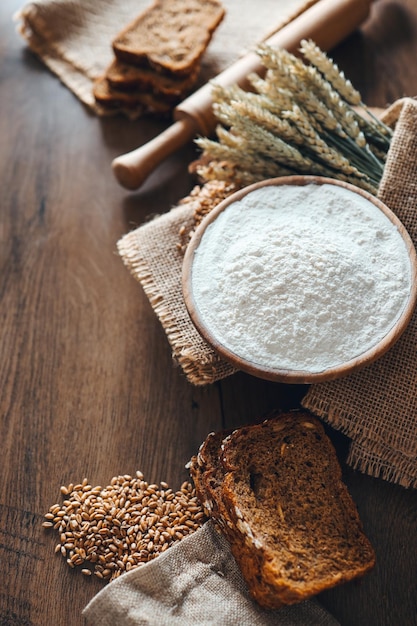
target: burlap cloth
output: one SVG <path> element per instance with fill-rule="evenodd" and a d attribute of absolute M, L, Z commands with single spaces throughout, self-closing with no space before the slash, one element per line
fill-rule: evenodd
<path fill-rule="evenodd" d="M 89 623 L 104 626 L 145 624 L 158 626 L 227 625 L 337 626 L 338 622 L 313 600 L 276 611 L 264 611 L 250 599 L 240 572 L 226 542 L 208 521 L 204 527 L 146 565 L 124 575 L 104 588 L 85 608 L 84 615 Z M 415 320 L 401 342 L 383 361 L 362 374 L 337 384 L 312 387 L 304 402 L 324 418 L 353 437 L 350 461 L 361 468 L 408 485 L 414 485 L 416 480 L 416 403 L 414 396 Z M 30 47 L 75 95 L 96 114 L 108 113 L 95 103 L 92 93 L 92 82 L 102 74 L 113 58 L 111 40 L 119 30 L 151 2 L 147 0 L 37 0 L 26 5 L 16 16 L 19 30 Z M 143 286 L 165 330 L 175 358 L 180 364 L 190 382 L 200 385 L 210 383 L 232 374 L 234 369 L 218 357 L 196 332 L 186 312 L 181 293 L 182 256 L 177 249 L 179 227 L 192 225 L 193 204 L 178 207 L 124 237 L 117 246 L 126 265 Z M 316 0 L 263 0 L 254 7 L 252 0 L 224 0 L 227 16 L 217 31 L 205 55 L 200 80 L 201 84 L 214 76 L 259 41 L 281 26 Z M 402 113 L 379 196 L 397 212 L 412 234 L 416 236 L 416 221 L 411 212 L 417 199 L 416 178 L 417 149 L 415 136 L 417 105 L 409 102 Z"/>
<path fill-rule="evenodd" d="M 398 343 L 380 360 L 355 375 L 332 383 L 312 385 L 303 401 L 305 406 L 352 439 L 348 463 L 362 471 L 408 487 L 417 487 L 417 318 L 415 314 L 409 327 Z M 141 284 L 165 330 L 172 349 L 174 359 L 179 363 L 189 381 L 196 385 L 208 384 L 234 373 L 234 368 L 223 360 L 208 346 L 195 329 L 188 315 L 183 301 L 181 287 L 182 255 L 177 248 L 180 226 L 191 227 L 194 206 L 192 201 L 179 206 L 125 235 L 118 243 L 119 252 L 128 269 Z M 378 195 L 401 219 L 416 244 L 417 241 L 417 101 L 409 97 L 394 104 L 384 115 L 385 122 L 396 123 L 395 132 Z"/>
<path fill-rule="evenodd" d="M 93 81 L 102 75 L 114 57 L 110 42 L 124 26 L 151 4 L 152 0 L 36 0 L 25 5 L 15 16 L 19 30 L 29 46 L 75 95 L 94 112 L 100 115 L 109 115 L 119 112 L 135 118 L 131 111 L 118 110 L 110 111 L 96 104 L 92 92 Z M 218 28 L 203 58 L 201 73 L 197 86 L 206 82 L 225 68 L 260 41 L 282 26 L 318 0 L 261 0 L 254 11 L 253 0 L 223 0 L 226 16 Z"/>
<path fill-rule="evenodd" d="M 349 464 L 362 471 L 408 487 L 417 487 L 417 311 L 402 337 L 387 354 L 370 366 L 355 374 L 337 381 L 312 386 L 303 400 L 303 405 L 352 438 L 348 460 Z M 409 99 L 403 106 L 395 132 L 378 195 L 396 214 L 407 229 L 415 245 L 417 245 L 417 101 Z"/>
<path fill-rule="evenodd" d="M 315 601 L 311 600 L 292 606 L 272 611 L 263 610 L 250 599 L 243 579 L 225 539 L 215 531 L 211 522 L 207 522 L 204 526 L 147 564 L 122 576 L 108 585 L 91 600 L 84 610 L 84 614 L 89 624 L 99 626 L 143 625 L 154 626 L 273 626 L 337 626 L 338 622 Z"/>

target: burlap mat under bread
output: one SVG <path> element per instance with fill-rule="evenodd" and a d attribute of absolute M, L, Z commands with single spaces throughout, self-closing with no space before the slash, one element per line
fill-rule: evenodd
<path fill-rule="evenodd" d="M 277 610 L 266 610 L 261 608 L 250 598 L 244 581 L 226 541 L 214 528 L 211 522 L 207 522 L 202 528 L 175 545 L 152 561 L 122 576 L 109 584 L 91 600 L 82 613 L 89 624 L 99 626 L 137 626 L 145 624 L 150 626 L 336 626 L 340 623 L 313 599 Z"/>
<path fill-rule="evenodd" d="M 102 75 L 114 57 L 110 42 L 124 26 L 151 4 L 152 0 L 69 0 L 36 0 L 25 5 L 15 16 L 19 31 L 32 49 L 42 60 L 79 99 L 97 114 L 107 115 L 119 112 L 135 118 L 131 111 L 118 110 L 110 111 L 96 104 L 92 92 L 93 81 Z M 271 34 L 318 0 L 262 0 L 253 11 L 253 0 L 223 0 L 226 16 L 218 28 L 204 56 L 199 84 L 206 83 L 260 41 Z"/>
<path fill-rule="evenodd" d="M 362 471 L 410 487 L 417 487 L 417 397 L 416 393 L 417 371 L 417 320 L 415 315 L 410 326 L 398 344 L 382 359 L 354 376 L 332 383 L 312 386 L 304 400 L 305 405 L 352 439 L 349 463 Z M 208 384 L 234 373 L 234 368 L 222 360 L 203 340 L 195 329 L 186 311 L 181 290 L 182 255 L 177 248 L 180 226 L 191 227 L 194 207 L 193 200 L 183 204 L 125 235 L 118 243 L 119 252 L 126 266 L 143 287 L 167 335 L 174 358 L 180 365 L 189 381 L 195 385 Z M 378 195 L 401 219 L 417 243 L 417 101 L 407 98 L 394 104 L 384 115 L 384 121 L 393 124 L 398 118 L 394 137 Z"/>

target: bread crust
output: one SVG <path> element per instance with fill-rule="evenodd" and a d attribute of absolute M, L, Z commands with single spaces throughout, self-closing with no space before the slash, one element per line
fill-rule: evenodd
<path fill-rule="evenodd" d="M 225 11 L 219 0 L 155 0 L 153 4 L 144 11 L 124 28 L 115 38 L 112 44 L 115 55 L 119 60 L 143 67 L 149 67 L 158 72 L 173 76 L 187 76 L 195 69 L 211 40 L 213 33 L 224 17 Z"/>
<path fill-rule="evenodd" d="M 307 411 L 292 411 L 288 413 L 278 413 L 260 423 L 240 428 L 228 434 L 211 434 L 200 449 L 200 466 L 195 456 L 191 462 L 190 472 L 200 499 L 211 503 L 206 509 L 230 544 L 231 550 L 247 583 L 250 594 L 261 605 L 267 608 L 276 608 L 302 601 L 325 590 L 363 575 L 375 565 L 375 553 L 365 533 L 355 505 L 342 479 L 341 469 L 335 451 L 320 422 Z"/>
<path fill-rule="evenodd" d="M 183 78 L 173 78 L 159 74 L 147 68 L 142 68 L 114 59 L 107 69 L 105 75 L 112 89 L 129 92 L 140 90 L 148 91 L 156 95 L 165 97 L 170 101 L 178 101 L 184 98 L 189 92 L 195 84 L 199 73 L 197 68 L 187 76 Z"/>
<path fill-rule="evenodd" d="M 127 92 L 112 88 L 105 76 L 102 76 L 94 82 L 93 89 L 93 94 L 97 102 L 104 107 L 111 109 L 118 109 L 120 108 L 134 111 L 141 114 L 151 114 L 156 116 L 167 117 L 171 112 L 174 104 L 161 99 L 153 94 L 139 90 L 132 92 Z"/>

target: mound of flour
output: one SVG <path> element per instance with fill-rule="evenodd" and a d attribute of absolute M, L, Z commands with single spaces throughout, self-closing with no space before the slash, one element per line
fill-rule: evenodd
<path fill-rule="evenodd" d="M 397 229 L 383 213 L 368 200 L 349 190 L 329 184 L 309 186 L 266 186 L 253 191 L 227 207 L 206 230 L 194 256 L 191 281 L 194 300 L 201 320 L 213 336 L 230 351 L 250 362 L 271 368 L 320 372 L 356 357 L 376 344 L 392 327 L 403 311 L 410 291 L 411 269 L 406 247 Z"/>

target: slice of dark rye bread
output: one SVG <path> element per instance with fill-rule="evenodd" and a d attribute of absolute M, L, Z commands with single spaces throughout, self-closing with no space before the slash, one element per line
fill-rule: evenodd
<path fill-rule="evenodd" d="M 178 79 L 158 74 L 148 68 L 142 68 L 114 59 L 105 72 L 105 77 L 113 89 L 130 92 L 140 89 L 148 91 L 156 95 L 161 95 L 168 98 L 173 97 L 175 100 L 182 99 L 188 94 L 197 81 L 199 70 L 197 66 L 190 75 Z"/>
<path fill-rule="evenodd" d="M 159 98 L 157 95 L 139 90 L 129 92 L 113 89 L 107 79 L 103 76 L 95 81 L 93 85 L 93 94 L 97 103 L 108 109 L 123 109 L 135 111 L 144 114 L 148 113 L 156 116 L 167 117 L 172 111 L 173 106 L 175 106 L 175 102 Z"/>
<path fill-rule="evenodd" d="M 124 28 L 115 38 L 112 43 L 115 55 L 119 60 L 145 67 L 150 67 L 159 72 L 174 76 L 183 76 L 190 75 L 200 60 L 211 40 L 213 34 L 225 15 L 225 10 L 219 0 L 154 0 L 153 4 L 144 11 Z"/>
<path fill-rule="evenodd" d="M 199 497 L 207 514 L 211 516 L 230 544 L 231 550 L 241 570 L 253 598 L 265 608 L 274 608 L 302 601 L 331 587 L 363 575 L 375 565 L 374 551 L 364 532 L 356 507 L 342 479 L 341 469 L 333 446 L 320 422 L 307 411 L 293 411 L 272 416 L 261 423 L 240 428 L 230 433 L 211 433 L 190 462 L 189 467 Z"/>

